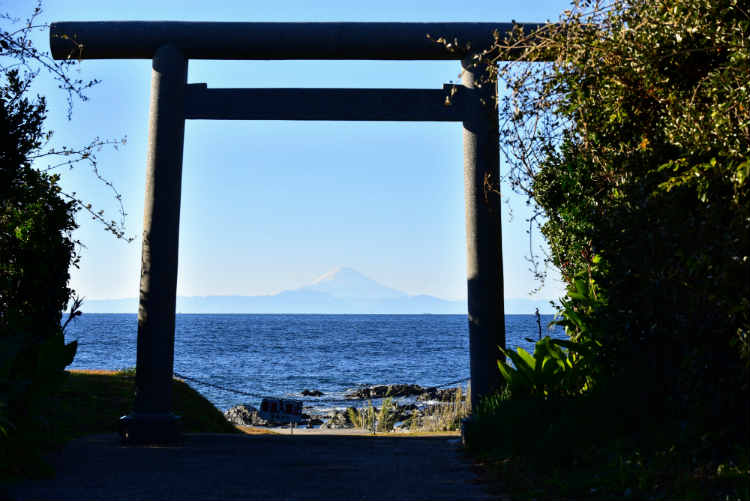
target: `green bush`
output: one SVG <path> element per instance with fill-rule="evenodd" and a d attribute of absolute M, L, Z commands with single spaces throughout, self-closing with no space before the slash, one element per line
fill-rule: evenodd
<path fill-rule="evenodd" d="M 58 178 L 30 167 L 29 154 L 40 147 L 43 138 L 42 125 L 45 115 L 45 101 L 41 97 L 34 104 L 24 97 L 26 86 L 15 71 L 8 71 L 0 91 L 0 437 L 3 443 L 0 465 L 7 469 L 17 465 L 19 447 L 34 450 L 28 436 L 50 432 L 50 424 L 44 420 L 44 408 L 50 395 L 59 388 L 65 377 L 64 368 L 72 362 L 77 347 L 76 342 L 65 344 L 61 315 L 73 295 L 68 286 L 69 267 L 77 262 L 75 244 L 69 235 L 76 226 L 74 202 L 65 202 L 59 195 Z"/>
<path fill-rule="evenodd" d="M 475 412 L 474 446 L 502 457 L 505 479 L 527 477 L 525 497 L 617 498 L 625 493 L 639 498 L 734 499 L 748 496 L 747 483 L 726 484 L 721 465 L 736 464 L 746 475 L 750 409 L 750 86 L 746 85 L 750 67 L 750 14 L 738 0 L 675 0 L 595 1 L 579 0 L 559 20 L 529 34 L 517 29 L 480 58 L 500 62 L 496 75 L 508 90 L 501 102 L 501 146 L 508 162 L 511 186 L 528 195 L 549 247 L 548 262 L 559 268 L 568 288 L 557 323 L 564 326 L 570 341 L 539 344 L 534 354 L 506 353 L 515 366 L 500 363 L 508 384 L 504 392 L 485 399 Z"/>
<path fill-rule="evenodd" d="M 536 343 L 533 356 L 518 346 L 516 353 L 499 347 L 500 352 L 512 361 L 512 366 L 504 360 L 498 360 L 498 367 L 505 381 L 506 391 L 514 398 L 555 399 L 580 395 L 590 389 L 594 381 L 586 372 L 588 364 L 585 362 L 592 357 L 593 348 L 585 344 L 553 339 L 546 336 Z"/>
<path fill-rule="evenodd" d="M 750 88 L 746 83 L 750 68 L 750 15 L 737 0 L 640 0 L 615 2 L 579 1 L 554 25 L 548 25 L 532 35 L 516 32 L 484 57 L 519 60 L 533 64 L 501 63 L 497 75 L 510 90 L 501 105 L 501 143 L 508 158 L 513 186 L 527 193 L 545 218 L 540 228 L 550 246 L 549 258 L 568 284 L 566 325 L 574 336 L 598 342 L 591 368 L 599 384 L 611 385 L 609 392 L 666 419 L 696 414 L 707 423 L 746 431 L 750 420 L 750 346 L 750 230 Z M 586 287 L 596 287 L 588 299 Z"/>

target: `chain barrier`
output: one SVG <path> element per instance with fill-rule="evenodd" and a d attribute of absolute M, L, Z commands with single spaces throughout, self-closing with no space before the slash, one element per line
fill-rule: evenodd
<path fill-rule="evenodd" d="M 433 387 L 436 388 L 441 388 L 453 385 L 459 383 L 470 381 L 471 378 L 470 377 L 459 380 L 455 381 L 454 381 Z"/>
<path fill-rule="evenodd" d="M 211 383 L 187 376 L 175 372 L 173 373 L 176 377 L 196 383 L 234 393 L 257 398 L 262 398 L 265 396 L 260 394 L 247 392 L 242 391 L 234 389 Z"/>
<path fill-rule="evenodd" d="M 211 387 L 233 393 L 258 398 L 262 398 L 265 396 L 260 394 L 247 392 L 230 388 L 201 380 L 174 372 L 174 376 L 186 380 L 199 384 Z M 466 378 L 459 380 L 450 382 L 435 386 L 432 388 L 441 388 L 463 382 L 469 381 L 472 378 Z"/>

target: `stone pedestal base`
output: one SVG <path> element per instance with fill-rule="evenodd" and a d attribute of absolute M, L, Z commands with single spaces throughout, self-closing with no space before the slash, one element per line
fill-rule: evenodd
<path fill-rule="evenodd" d="M 128 415 L 121 417 L 119 423 L 119 431 L 123 445 L 157 445 L 178 444 L 182 443 L 183 439 L 181 428 L 181 417 L 171 413 L 161 413 L 157 414 L 143 413 L 132 413 Z"/>

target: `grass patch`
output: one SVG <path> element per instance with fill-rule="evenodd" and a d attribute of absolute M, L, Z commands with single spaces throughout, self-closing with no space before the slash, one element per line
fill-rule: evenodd
<path fill-rule="evenodd" d="M 34 425 L 20 426 L 0 448 L 0 479 L 10 480 L 16 478 L 48 476 L 54 474 L 44 459 L 44 454 L 58 450 L 69 440 L 90 434 L 117 433 L 120 417 L 132 411 L 135 389 L 134 372 L 130 370 L 112 371 L 89 370 L 85 371 L 70 371 L 60 391 L 50 399 L 45 415 Z M 182 418 L 182 430 L 187 433 L 248 433 L 248 430 L 240 430 L 226 420 L 223 414 L 204 397 L 182 380 L 173 379 L 173 411 Z"/>
<path fill-rule="evenodd" d="M 470 384 L 465 393 L 460 385 L 455 390 L 451 399 L 427 406 L 421 414 L 415 409 L 411 415 L 405 421 L 405 428 L 394 429 L 397 417 L 397 406 L 391 397 L 385 397 L 379 409 L 373 406 L 372 400 L 368 400 L 368 405 L 358 409 L 353 407 L 347 408 L 347 416 L 354 428 L 376 434 L 396 432 L 401 436 L 452 436 L 459 432 L 461 420 L 471 414 L 471 401 Z"/>
<path fill-rule="evenodd" d="M 240 425 L 235 425 L 236 429 L 245 434 L 250 435 L 276 435 L 281 434 L 276 431 L 265 428 L 252 426 Z"/>
<path fill-rule="evenodd" d="M 427 408 L 421 420 L 421 427 L 417 422 L 416 416 L 411 417 L 411 421 L 410 431 L 417 432 L 430 432 L 459 431 L 461 420 L 467 417 L 471 412 L 471 387 L 469 383 L 465 396 L 461 386 L 457 386 L 453 399 L 450 401 L 431 406 Z"/>
<path fill-rule="evenodd" d="M 54 399 L 54 404 L 50 406 L 50 418 L 57 426 L 61 437 L 65 440 L 88 434 L 118 432 L 118 419 L 132 410 L 135 388 L 135 377 L 132 371 L 125 370 L 120 372 L 100 371 L 71 371 L 61 391 Z M 173 378 L 173 412 L 182 417 L 182 428 L 185 433 L 235 433 L 239 432 L 207 399 L 183 381 Z"/>

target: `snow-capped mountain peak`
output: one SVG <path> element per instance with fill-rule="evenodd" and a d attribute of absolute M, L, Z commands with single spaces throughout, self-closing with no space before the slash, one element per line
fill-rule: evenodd
<path fill-rule="evenodd" d="M 297 290 L 304 291 L 323 292 L 337 298 L 368 299 L 391 299 L 408 297 L 408 294 L 383 285 L 348 267 L 339 267 L 321 276 L 311 284 Z"/>

